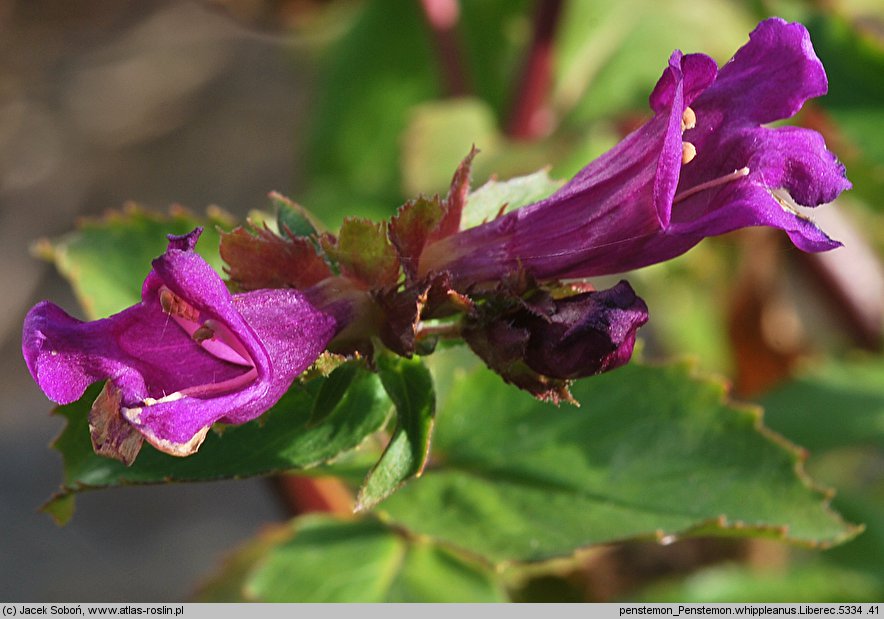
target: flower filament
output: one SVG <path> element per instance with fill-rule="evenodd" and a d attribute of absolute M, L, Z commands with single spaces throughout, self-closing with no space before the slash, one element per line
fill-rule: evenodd
<path fill-rule="evenodd" d="M 730 173 L 687 189 L 677 194 L 672 201 L 674 205 L 700 192 L 720 186 L 743 178 L 749 175 L 750 171 L 749 167 L 743 167 Z"/>

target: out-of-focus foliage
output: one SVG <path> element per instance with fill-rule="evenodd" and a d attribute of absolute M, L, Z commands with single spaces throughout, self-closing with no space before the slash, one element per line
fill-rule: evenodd
<path fill-rule="evenodd" d="M 198 597 L 199 601 L 214 602 L 262 601 L 267 602 L 395 602 L 498 602 L 507 601 L 504 590 L 489 567 L 427 540 L 412 537 L 372 519 L 349 521 L 314 516 L 294 520 L 289 527 L 266 533 L 239 550 L 228 560 L 225 571 L 204 586 Z"/>

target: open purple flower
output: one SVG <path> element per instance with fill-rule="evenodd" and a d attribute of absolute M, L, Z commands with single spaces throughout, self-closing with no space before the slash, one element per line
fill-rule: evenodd
<path fill-rule="evenodd" d="M 62 404 L 78 400 L 90 383 L 109 379 L 111 387 L 98 399 L 90 417 L 94 444 L 97 436 L 112 443 L 104 452 L 130 462 L 134 455 L 121 456 L 118 447 L 132 435 L 132 427 L 160 451 L 179 456 L 195 453 L 213 422 L 241 424 L 261 415 L 283 395 L 293 380 L 317 358 L 337 330 L 336 320 L 313 307 L 300 292 L 289 289 L 264 290 L 232 295 L 216 272 L 193 250 L 202 229 L 198 229 L 183 237 L 170 236 L 167 252 L 153 261 L 153 268 L 143 284 L 141 302 L 113 316 L 92 322 L 78 321 L 50 302 L 41 302 L 29 311 L 23 326 L 23 354 L 32 376 L 50 399 Z"/>
<path fill-rule="evenodd" d="M 420 259 L 420 273 L 448 271 L 460 285 L 492 280 L 521 269 L 537 279 L 578 278 L 620 272 L 668 260 L 685 252 L 703 238 L 750 226 L 769 226 L 785 230 L 795 245 L 806 251 L 822 251 L 839 246 L 793 205 L 814 206 L 834 200 L 840 192 L 850 187 L 843 168 L 816 132 L 798 128 L 769 128 L 761 125 L 793 116 L 807 99 L 826 93 L 827 79 L 804 26 L 774 18 L 761 22 L 732 60 L 719 70 L 713 60 L 705 55 L 674 53 L 649 99 L 655 116 L 603 156 L 588 165 L 550 198 L 427 245 Z"/>

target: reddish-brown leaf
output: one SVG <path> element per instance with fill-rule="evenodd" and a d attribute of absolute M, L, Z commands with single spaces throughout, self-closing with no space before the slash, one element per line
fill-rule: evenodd
<path fill-rule="evenodd" d="M 437 227 L 444 215 L 443 206 L 438 196 L 432 198 L 422 197 L 407 202 L 390 221 L 390 237 L 398 252 L 406 275 L 410 278 L 414 278 L 418 271 L 419 259 L 432 231 Z"/>
<path fill-rule="evenodd" d="M 309 239 L 287 235 L 282 237 L 265 228 L 250 231 L 240 227 L 221 235 L 220 254 L 227 265 L 226 270 L 232 282 L 242 290 L 253 290 L 263 288 L 284 288 L 289 287 L 301 289 L 311 286 L 332 275 L 331 269 L 317 252 L 315 246 Z"/>
<path fill-rule="evenodd" d="M 471 168 L 473 160 L 479 151 L 476 147 L 472 146 L 470 152 L 459 165 L 453 176 L 447 197 L 443 202 L 443 214 L 439 224 L 431 231 L 428 241 L 432 242 L 454 234 L 460 229 L 461 218 L 470 190 Z"/>
<path fill-rule="evenodd" d="M 403 290 L 389 289 L 375 293 L 374 300 L 383 313 L 383 321 L 380 328 L 381 339 L 388 348 L 400 355 L 409 357 L 415 352 L 417 329 L 420 321 L 427 318 L 447 316 L 457 312 L 472 311 L 472 302 L 467 297 L 450 289 L 448 274 L 439 274 L 406 286 Z"/>
<path fill-rule="evenodd" d="M 390 221 L 390 238 L 397 250 L 407 277 L 412 280 L 417 276 L 421 254 L 427 244 L 456 233 L 460 228 L 461 217 L 470 189 L 470 177 L 472 160 L 479 151 L 474 147 L 458 167 L 453 177 L 447 197 L 443 201 L 439 196 L 427 197 L 423 196 L 405 203 Z"/>

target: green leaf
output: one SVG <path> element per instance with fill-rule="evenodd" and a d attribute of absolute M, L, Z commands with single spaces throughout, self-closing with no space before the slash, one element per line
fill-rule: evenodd
<path fill-rule="evenodd" d="M 348 30 L 332 49 L 326 60 L 317 72 L 319 90 L 309 126 L 310 130 L 304 151 L 310 155 L 305 160 L 310 191 L 303 201 L 330 223 L 342 219 L 344 215 L 358 215 L 378 219 L 388 217 L 395 206 L 401 203 L 399 169 L 400 135 L 406 124 L 411 106 L 441 94 L 437 74 L 427 68 L 434 66 L 432 43 L 428 36 L 419 5 L 411 1 L 397 0 L 392 8 L 389 0 L 362 3 Z"/>
<path fill-rule="evenodd" d="M 835 507 L 848 517 L 866 524 L 866 531 L 859 537 L 827 552 L 824 556 L 826 560 L 851 570 L 861 570 L 873 577 L 880 586 L 880 596 L 884 595 L 884 563 L 880 560 L 884 553 L 884 477 L 880 469 L 881 453 L 863 454 L 856 466 L 843 468 L 840 472 L 842 477 L 852 474 L 852 479 L 837 486 L 839 490 L 834 502 Z"/>
<path fill-rule="evenodd" d="M 431 102 L 415 106 L 409 118 L 409 123 L 402 136 L 403 156 L 401 161 L 404 190 L 409 194 L 443 192 L 451 182 L 451 172 L 473 145 L 480 151 L 472 166 L 474 179 L 485 179 L 492 175 L 506 177 L 524 174 L 561 158 L 563 150 L 571 146 L 563 140 L 557 141 L 524 142 L 508 140 L 496 127 L 494 117 L 486 102 L 472 98 L 457 99 Z"/>
<path fill-rule="evenodd" d="M 318 391 L 313 403 L 309 420 L 309 425 L 314 426 L 322 422 L 331 415 L 344 397 L 355 379 L 361 374 L 359 366 L 355 363 L 344 363 L 332 371 L 324 381 Z"/>
<path fill-rule="evenodd" d="M 395 246 L 406 274 L 410 279 L 416 276 L 420 256 L 431 234 L 442 220 L 445 213 L 441 200 L 437 196 L 433 198 L 420 197 L 405 203 L 390 220 L 389 229 L 391 242 Z"/>
<path fill-rule="evenodd" d="M 738 602 L 771 603 L 796 603 L 874 602 L 880 599 L 881 585 L 867 574 L 826 565 L 820 561 L 809 565 L 793 567 L 789 569 L 754 569 L 737 565 L 714 566 L 688 576 L 684 581 L 656 585 L 632 597 L 638 601 L 661 603 L 715 603 Z"/>
<path fill-rule="evenodd" d="M 311 419 L 316 401 L 329 379 L 317 378 L 304 385 L 296 383 L 272 409 L 256 420 L 240 426 L 229 426 L 218 432 L 210 432 L 197 454 L 184 458 L 177 458 L 157 451 L 145 445 L 134 464 L 128 468 L 117 461 L 95 455 L 90 442 L 87 415 L 101 385 L 93 385 L 79 402 L 57 408 L 57 412 L 67 419 L 67 425 L 53 446 L 63 455 L 64 483 L 59 493 L 43 508 L 62 521 L 70 517 L 72 509 L 58 511 L 68 503 L 70 495 L 81 491 L 122 485 L 211 480 L 266 475 L 294 469 L 303 469 L 322 463 L 358 446 L 364 438 L 378 430 L 389 416 L 390 403 L 376 375 L 360 368 L 346 390 L 332 406 L 325 394 L 326 410 L 319 421 Z"/>
<path fill-rule="evenodd" d="M 317 250 L 317 246 L 312 239 L 294 236 L 285 230 L 280 235 L 268 228 L 250 221 L 246 228 L 238 227 L 229 232 L 221 233 L 219 252 L 225 263 L 229 281 L 239 290 L 256 290 L 264 288 L 290 288 L 305 289 L 331 276 L 332 270 Z"/>
<path fill-rule="evenodd" d="M 562 185 L 563 181 L 551 179 L 546 168 L 531 174 L 513 178 L 506 181 L 490 180 L 469 195 L 462 219 L 461 228 L 466 229 L 494 219 L 501 213 L 508 212 L 548 197 Z"/>
<path fill-rule="evenodd" d="M 428 460 L 435 413 L 435 393 L 430 372 L 418 357 L 411 359 L 383 355 L 378 358 L 378 366 L 381 382 L 396 407 L 397 415 L 397 424 L 389 443 L 378 463 L 370 471 L 358 493 L 356 511 L 368 510 L 400 488 L 408 479 L 421 475 Z"/>
<path fill-rule="evenodd" d="M 826 69 L 829 85 L 828 94 L 814 102 L 828 112 L 831 118 L 821 126 L 833 148 L 847 165 L 849 178 L 853 181 L 855 193 L 864 196 L 869 205 L 881 210 L 880 194 L 884 189 L 884 112 L 880 106 L 884 95 L 884 45 L 879 34 L 874 27 L 875 19 L 850 19 L 840 16 L 819 14 L 807 21 L 815 49 Z"/>
<path fill-rule="evenodd" d="M 733 354 L 728 335 L 727 314 L 727 301 L 732 295 L 734 260 L 723 245 L 716 239 L 708 243 L 702 243 L 686 254 L 671 260 L 642 269 L 629 277 L 633 286 L 642 291 L 642 297 L 653 312 L 655 343 L 665 354 L 696 358 L 703 369 L 729 375 L 733 373 Z"/>
<path fill-rule="evenodd" d="M 880 103 L 884 95 L 884 82 L 881 77 L 884 66 L 884 46 L 878 33 L 860 19 L 853 22 L 843 17 L 818 14 L 807 22 L 815 48 L 826 69 L 829 86 L 827 95 L 819 100 L 820 104 L 834 113 L 841 126 L 877 163 L 884 163 L 884 147 L 881 143 L 882 128 L 873 122 L 881 117 Z M 872 116 L 868 119 L 862 119 L 867 114 Z"/>
<path fill-rule="evenodd" d="M 824 554 L 826 560 L 852 570 L 864 570 L 880 583 L 884 583 L 884 563 L 880 560 L 884 550 L 884 475 L 881 468 L 881 450 L 884 445 L 884 360 L 879 355 L 845 360 L 831 361 L 808 368 L 796 378 L 765 396 L 766 418 L 770 427 L 790 437 L 809 450 L 811 457 L 809 465 L 814 476 L 839 489 L 832 504 L 847 517 L 867 524 L 867 530 L 856 539 Z"/>
<path fill-rule="evenodd" d="M 502 588 L 489 568 L 470 561 L 429 541 L 409 539 L 387 526 L 372 519 L 345 521 L 313 516 L 293 520 L 293 537 L 263 553 L 243 580 L 244 599 L 267 602 L 506 602 Z"/>
<path fill-rule="evenodd" d="M 42 240 L 36 247 L 37 253 L 54 263 L 62 275 L 70 282 L 79 301 L 89 318 L 93 319 L 110 315 L 140 301 L 142 282 L 151 269 L 151 261 L 166 250 L 168 234 L 182 235 L 189 232 L 199 225 L 204 227 L 196 250 L 222 275 L 222 262 L 219 255 L 219 236 L 215 225 L 231 225 L 217 214 L 199 218 L 181 209 L 174 209 L 166 216 L 131 207 L 122 212 L 112 212 L 102 218 L 81 220 L 77 230 L 55 240 Z"/>
<path fill-rule="evenodd" d="M 514 88 L 518 81 L 520 72 L 524 70 L 525 54 L 531 42 L 532 33 L 530 21 L 536 9 L 536 3 L 526 0 L 484 0 L 480 2 L 460 2 L 461 20 L 457 27 L 457 33 L 464 47 L 464 61 L 467 65 L 469 90 L 492 107 L 499 124 L 503 124 L 513 105 Z"/>
<path fill-rule="evenodd" d="M 383 287 L 395 284 L 399 275 L 399 261 L 397 252 L 387 236 L 387 222 L 376 222 L 359 218 L 346 218 L 342 225 L 337 239 L 328 235 L 321 238 L 323 248 L 338 264 L 343 275 L 356 279 L 371 287 Z"/>
<path fill-rule="evenodd" d="M 276 192 L 271 192 L 269 196 L 276 210 L 276 221 L 278 230 L 283 231 L 287 228 L 295 236 L 307 237 L 318 234 L 322 229 L 322 225 L 307 209 L 284 196 Z"/>
<path fill-rule="evenodd" d="M 801 470 L 800 451 L 762 428 L 758 410 L 728 405 L 723 384 L 694 376 L 689 366 L 648 367 L 632 364 L 613 372 L 576 382 L 573 392 L 583 408 L 555 408 L 510 388 L 488 371 L 477 372 L 456 385 L 439 411 L 440 422 L 434 440 L 434 459 L 440 466 L 428 470 L 419 484 L 410 484 L 388 499 L 381 509 L 387 519 L 415 533 L 472 551 L 493 561 L 536 560 L 573 553 L 576 548 L 634 538 L 672 539 L 693 534 L 773 537 L 811 546 L 831 546 L 854 536 L 860 529 L 845 523 L 828 508 L 825 494 L 813 488 Z"/>
<path fill-rule="evenodd" d="M 418 192 L 402 193 L 403 181 L 401 169 L 402 135 L 409 122 L 414 106 L 446 95 L 440 64 L 450 59 L 439 56 L 419 3 L 408 0 L 375 0 L 352 5 L 358 8 L 349 23 L 333 14 L 335 29 L 343 22 L 348 28 L 329 53 L 326 61 L 317 72 L 319 89 L 305 149 L 309 192 L 304 202 L 331 224 L 347 215 L 358 215 L 379 219 L 389 217 L 395 207 Z M 491 105 L 492 120 L 503 117 L 511 103 L 512 87 L 523 63 L 523 52 L 531 37 L 526 17 L 532 4 L 525 0 L 486 0 L 461 4 L 457 30 L 467 90 Z M 462 146 L 452 160 L 430 166 L 441 173 L 438 189 L 442 190 L 450 177 L 450 173 L 474 140 L 479 147 L 479 137 L 459 128 Z M 422 186 L 419 191 L 429 191 L 436 187 Z M 331 8 L 341 14 L 339 5 Z"/>
<path fill-rule="evenodd" d="M 865 361 L 843 362 L 829 362 L 823 366 L 813 369 L 766 395 L 762 400 L 767 425 L 812 451 L 818 451 L 852 445 L 873 445 L 884 448 L 884 359 L 872 358 Z"/>
<path fill-rule="evenodd" d="M 408 126 L 402 137 L 403 155 L 401 160 L 404 191 L 409 195 L 444 191 L 451 181 L 451 174 L 474 144 L 483 153 L 477 161 L 482 164 L 501 147 L 502 137 L 496 127 L 496 122 L 492 111 L 486 103 L 476 99 L 464 98 L 450 101 L 436 101 L 422 104 L 411 111 Z"/>

